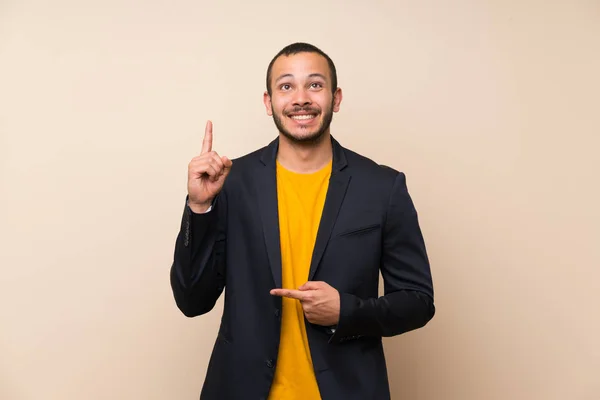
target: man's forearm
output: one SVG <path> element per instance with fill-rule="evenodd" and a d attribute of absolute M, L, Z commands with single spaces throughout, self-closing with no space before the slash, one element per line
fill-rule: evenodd
<path fill-rule="evenodd" d="M 218 227 L 218 216 L 215 209 L 205 214 L 195 214 L 186 206 L 181 228 L 176 243 L 174 259 L 170 274 L 172 290 L 177 304 L 181 311 L 187 316 L 191 317 L 203 314 L 209 311 L 213 308 L 225 285 L 224 266 L 225 239 Z"/>
<path fill-rule="evenodd" d="M 362 299 L 354 295 L 346 293 L 340 293 L 340 319 L 334 334 L 331 339 L 332 342 L 356 338 L 362 336 L 386 337 L 398 335 L 424 326 L 433 318 L 435 311 L 433 300 L 426 294 L 418 291 L 408 290 L 400 290 L 378 298 Z"/>

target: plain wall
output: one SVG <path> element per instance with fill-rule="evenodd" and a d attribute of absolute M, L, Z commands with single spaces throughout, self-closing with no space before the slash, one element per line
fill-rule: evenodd
<path fill-rule="evenodd" d="M 277 135 L 262 103 L 266 65 L 278 50 L 293 41 L 308 41 L 328 52 L 337 65 L 344 100 L 332 123 L 332 134 L 345 146 L 406 173 L 410 191 L 417 206 L 432 265 L 438 313 L 426 328 L 385 340 L 393 398 L 417 400 L 600 400 L 600 137 L 600 3 L 596 1 L 437 0 L 375 1 L 150 1 L 0 0 L 0 155 L 1 159 L 0 392 L 1 400 L 197 399 L 220 318 L 221 301 L 210 314 L 189 320 L 176 309 L 169 284 L 169 271 L 186 193 L 187 162 L 200 151 L 206 119 L 214 121 L 215 150 L 233 159 L 263 146 Z"/>

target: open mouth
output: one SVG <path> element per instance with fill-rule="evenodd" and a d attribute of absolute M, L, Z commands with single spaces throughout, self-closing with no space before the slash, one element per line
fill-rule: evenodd
<path fill-rule="evenodd" d="M 304 114 L 300 115 L 292 115 L 289 117 L 297 121 L 303 121 L 310 120 L 316 118 L 316 114 Z"/>
<path fill-rule="evenodd" d="M 287 116 L 294 121 L 295 124 L 299 126 L 305 126 L 313 124 L 317 119 L 319 112 L 315 110 L 301 110 L 303 111 L 298 111 L 290 113 Z"/>

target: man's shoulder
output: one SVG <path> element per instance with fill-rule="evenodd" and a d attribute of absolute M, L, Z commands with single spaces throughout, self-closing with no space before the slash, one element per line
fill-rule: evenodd
<path fill-rule="evenodd" d="M 262 152 L 266 149 L 266 145 L 262 147 L 254 150 L 248 153 L 244 154 L 232 159 L 233 162 L 244 164 L 251 162 L 255 162 L 261 159 Z"/>
<path fill-rule="evenodd" d="M 367 156 L 345 147 L 343 147 L 348 162 L 348 166 L 352 169 L 352 171 L 360 174 L 364 174 L 376 179 L 379 178 L 388 180 L 394 180 L 401 172 L 393 167 L 379 163 L 373 159 Z"/>
<path fill-rule="evenodd" d="M 236 174 L 236 175 L 247 171 L 255 167 L 259 164 L 264 151 L 266 150 L 267 146 L 263 146 L 250 152 L 231 159 L 232 163 L 232 168 L 231 172 Z"/>

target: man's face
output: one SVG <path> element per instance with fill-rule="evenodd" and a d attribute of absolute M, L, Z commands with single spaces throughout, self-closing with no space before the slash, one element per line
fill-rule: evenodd
<path fill-rule="evenodd" d="M 272 116 L 279 131 L 292 142 L 316 142 L 328 131 L 334 112 L 338 112 L 342 97 L 340 88 L 333 95 L 331 77 L 327 60 L 319 54 L 306 52 L 288 56 L 281 56 L 273 63 L 271 75 L 271 97 L 265 91 L 264 100 L 268 115 Z"/>

